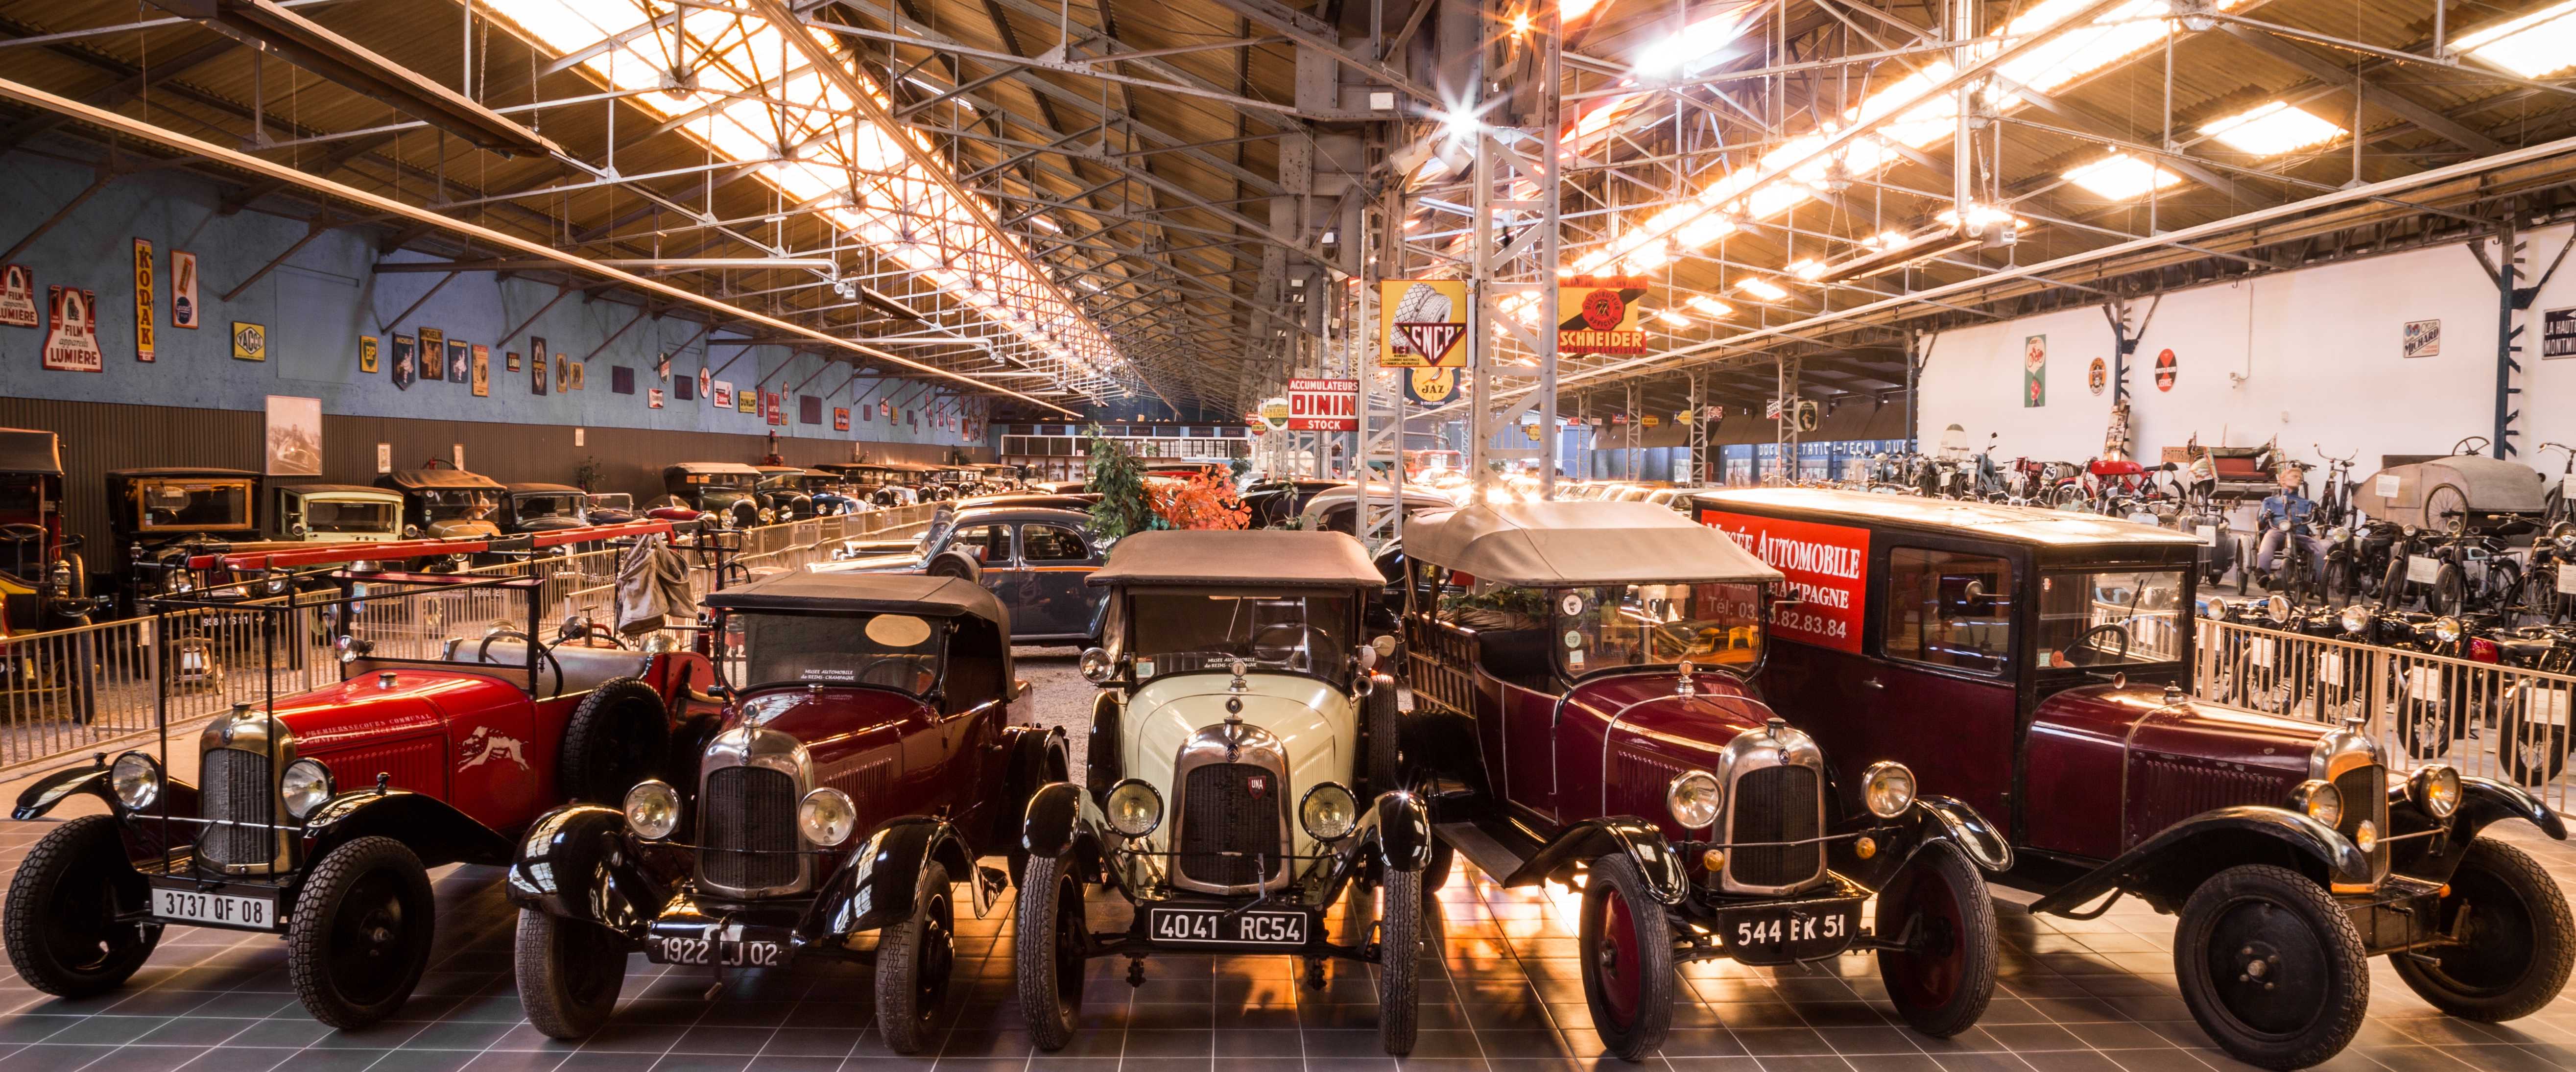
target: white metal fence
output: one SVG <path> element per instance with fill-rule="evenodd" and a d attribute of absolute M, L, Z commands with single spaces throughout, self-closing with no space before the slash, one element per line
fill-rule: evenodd
<path fill-rule="evenodd" d="M 2214 701 L 2323 722 L 2339 722 L 2358 714 L 2396 768 L 2440 759 L 2467 774 L 2492 777 L 2529 787 L 2562 812 L 2568 808 L 2569 723 L 2576 677 L 2201 619 L 2199 625 L 2193 692 Z"/>
<path fill-rule="evenodd" d="M 0 771 L 76 753 L 115 750 L 155 728 L 156 694 L 167 681 L 172 728 L 271 696 L 287 696 L 339 680 L 339 666 L 331 648 L 333 607 L 290 615 L 192 609 L 17 636 L 0 641 Z M 577 616 L 611 624 L 618 549 L 599 549 L 465 569 L 464 576 L 540 577 L 543 621 L 521 622 L 527 599 L 521 592 L 484 588 L 351 604 L 352 630 L 374 642 L 376 654 L 398 658 L 436 658 L 448 637 L 479 638 L 494 623 L 550 640 L 564 619 Z M 840 539 L 890 538 L 920 530 L 935 508 L 924 504 L 866 513 L 809 519 L 744 530 L 740 552 L 728 554 L 728 585 L 826 559 Z M 709 559 L 686 550 L 694 593 L 702 596 L 715 586 Z M 244 601 L 246 606 L 283 603 L 283 596 Z M 274 639 L 260 636 L 264 627 L 281 631 Z"/>

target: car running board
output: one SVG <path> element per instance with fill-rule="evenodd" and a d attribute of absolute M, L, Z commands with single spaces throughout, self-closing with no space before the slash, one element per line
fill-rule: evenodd
<path fill-rule="evenodd" d="M 1517 872 L 1525 860 L 1501 841 L 1471 821 L 1434 824 L 1434 835 L 1449 845 L 1478 868 L 1497 880 Z"/>

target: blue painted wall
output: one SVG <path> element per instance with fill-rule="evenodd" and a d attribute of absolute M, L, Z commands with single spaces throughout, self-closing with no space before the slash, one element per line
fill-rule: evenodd
<path fill-rule="evenodd" d="M 712 361 L 740 391 L 762 383 L 785 394 L 788 424 L 774 428 L 783 437 L 976 446 L 959 427 L 933 428 L 930 411 L 960 412 L 960 400 L 919 380 L 863 377 L 845 384 L 850 366 L 777 348 L 688 344 L 701 325 L 673 317 L 636 324 L 587 361 L 582 391 L 534 395 L 528 372 L 507 373 L 504 352 L 530 353 L 532 335 L 573 359 L 590 355 L 638 313 L 634 305 L 567 297 L 507 341 L 496 337 L 555 298 L 554 286 L 487 273 L 461 273 L 398 324 L 387 323 L 439 283 L 441 273 L 376 274 L 376 227 L 326 230 L 227 303 L 221 296 L 307 235 L 303 222 L 254 212 L 220 214 L 220 189 L 205 181 L 167 171 L 120 177 L 14 258 L 32 270 L 40 316 L 49 285 L 73 285 L 96 291 L 103 373 L 46 371 L 39 360 L 45 329 L 0 326 L 0 396 L 262 411 L 268 394 L 319 397 L 325 414 L 760 434 L 772 429 L 759 414 L 716 409 L 705 397 L 680 402 L 653 373 L 656 355 L 671 351 L 674 382 Z M 91 183 L 89 170 L 14 151 L 0 158 L 0 250 L 15 243 Z M 421 380 L 405 391 L 393 385 L 390 336 L 425 327 L 492 348 L 490 396 L 476 398 L 463 382 Z M 157 361 L 136 360 L 131 259 L 136 237 L 153 242 L 156 264 Z M 202 328 L 170 328 L 173 250 L 197 253 Z M 234 320 L 264 325 L 270 354 L 264 363 L 234 360 L 229 333 Z M 828 393 L 820 424 L 801 423 L 796 395 Z M 360 372 L 359 336 L 376 335 L 382 349 L 377 373 Z M 613 368 L 634 369 L 634 394 L 613 393 Z M 853 408 L 850 432 L 831 430 L 832 406 Z M 875 403 L 896 399 L 899 417 L 891 428 Z M 665 409 L 649 409 L 646 390 L 665 388 Z M 919 426 L 901 420 L 902 409 L 920 412 Z M 403 252 L 387 259 L 431 259 Z"/>

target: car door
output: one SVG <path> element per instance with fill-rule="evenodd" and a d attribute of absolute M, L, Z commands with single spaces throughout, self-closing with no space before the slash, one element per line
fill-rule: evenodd
<path fill-rule="evenodd" d="M 1923 791 L 1954 796 L 1999 821 L 2010 814 L 2018 694 L 2014 642 L 2021 623 L 2020 593 L 2028 565 L 2002 550 L 1899 540 L 1887 546 L 1873 571 L 1880 579 L 1871 605 L 1870 661 L 1852 683 L 1856 702 L 1849 715 L 1869 721 L 1849 742 L 1820 741 L 1836 764 L 1848 768 L 1843 784 L 1857 786 L 1859 770 L 1880 759 L 1894 759 L 1914 769 Z"/>
<path fill-rule="evenodd" d="M 1025 603 L 1013 608 L 1015 632 L 1031 636 L 1085 635 L 1091 626 L 1091 604 L 1085 580 L 1098 568 L 1087 538 L 1070 526 L 1048 523 L 1028 523 L 1020 526 L 1020 548 L 1026 579 L 1022 584 Z"/>

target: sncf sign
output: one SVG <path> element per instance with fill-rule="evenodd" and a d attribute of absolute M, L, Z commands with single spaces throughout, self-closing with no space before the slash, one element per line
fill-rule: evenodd
<path fill-rule="evenodd" d="M 1357 431 L 1357 397 L 1358 381 L 1353 379 L 1291 379 L 1289 383 L 1289 431 Z"/>
<path fill-rule="evenodd" d="M 1776 637 L 1854 653 L 1860 650 L 1864 604 L 1863 583 L 1868 557 L 1868 533 L 1866 529 L 1745 515 L 1702 506 L 1696 520 L 1722 532 L 1784 574 L 1800 602 L 1779 604 L 1772 613 L 1771 632 Z"/>

